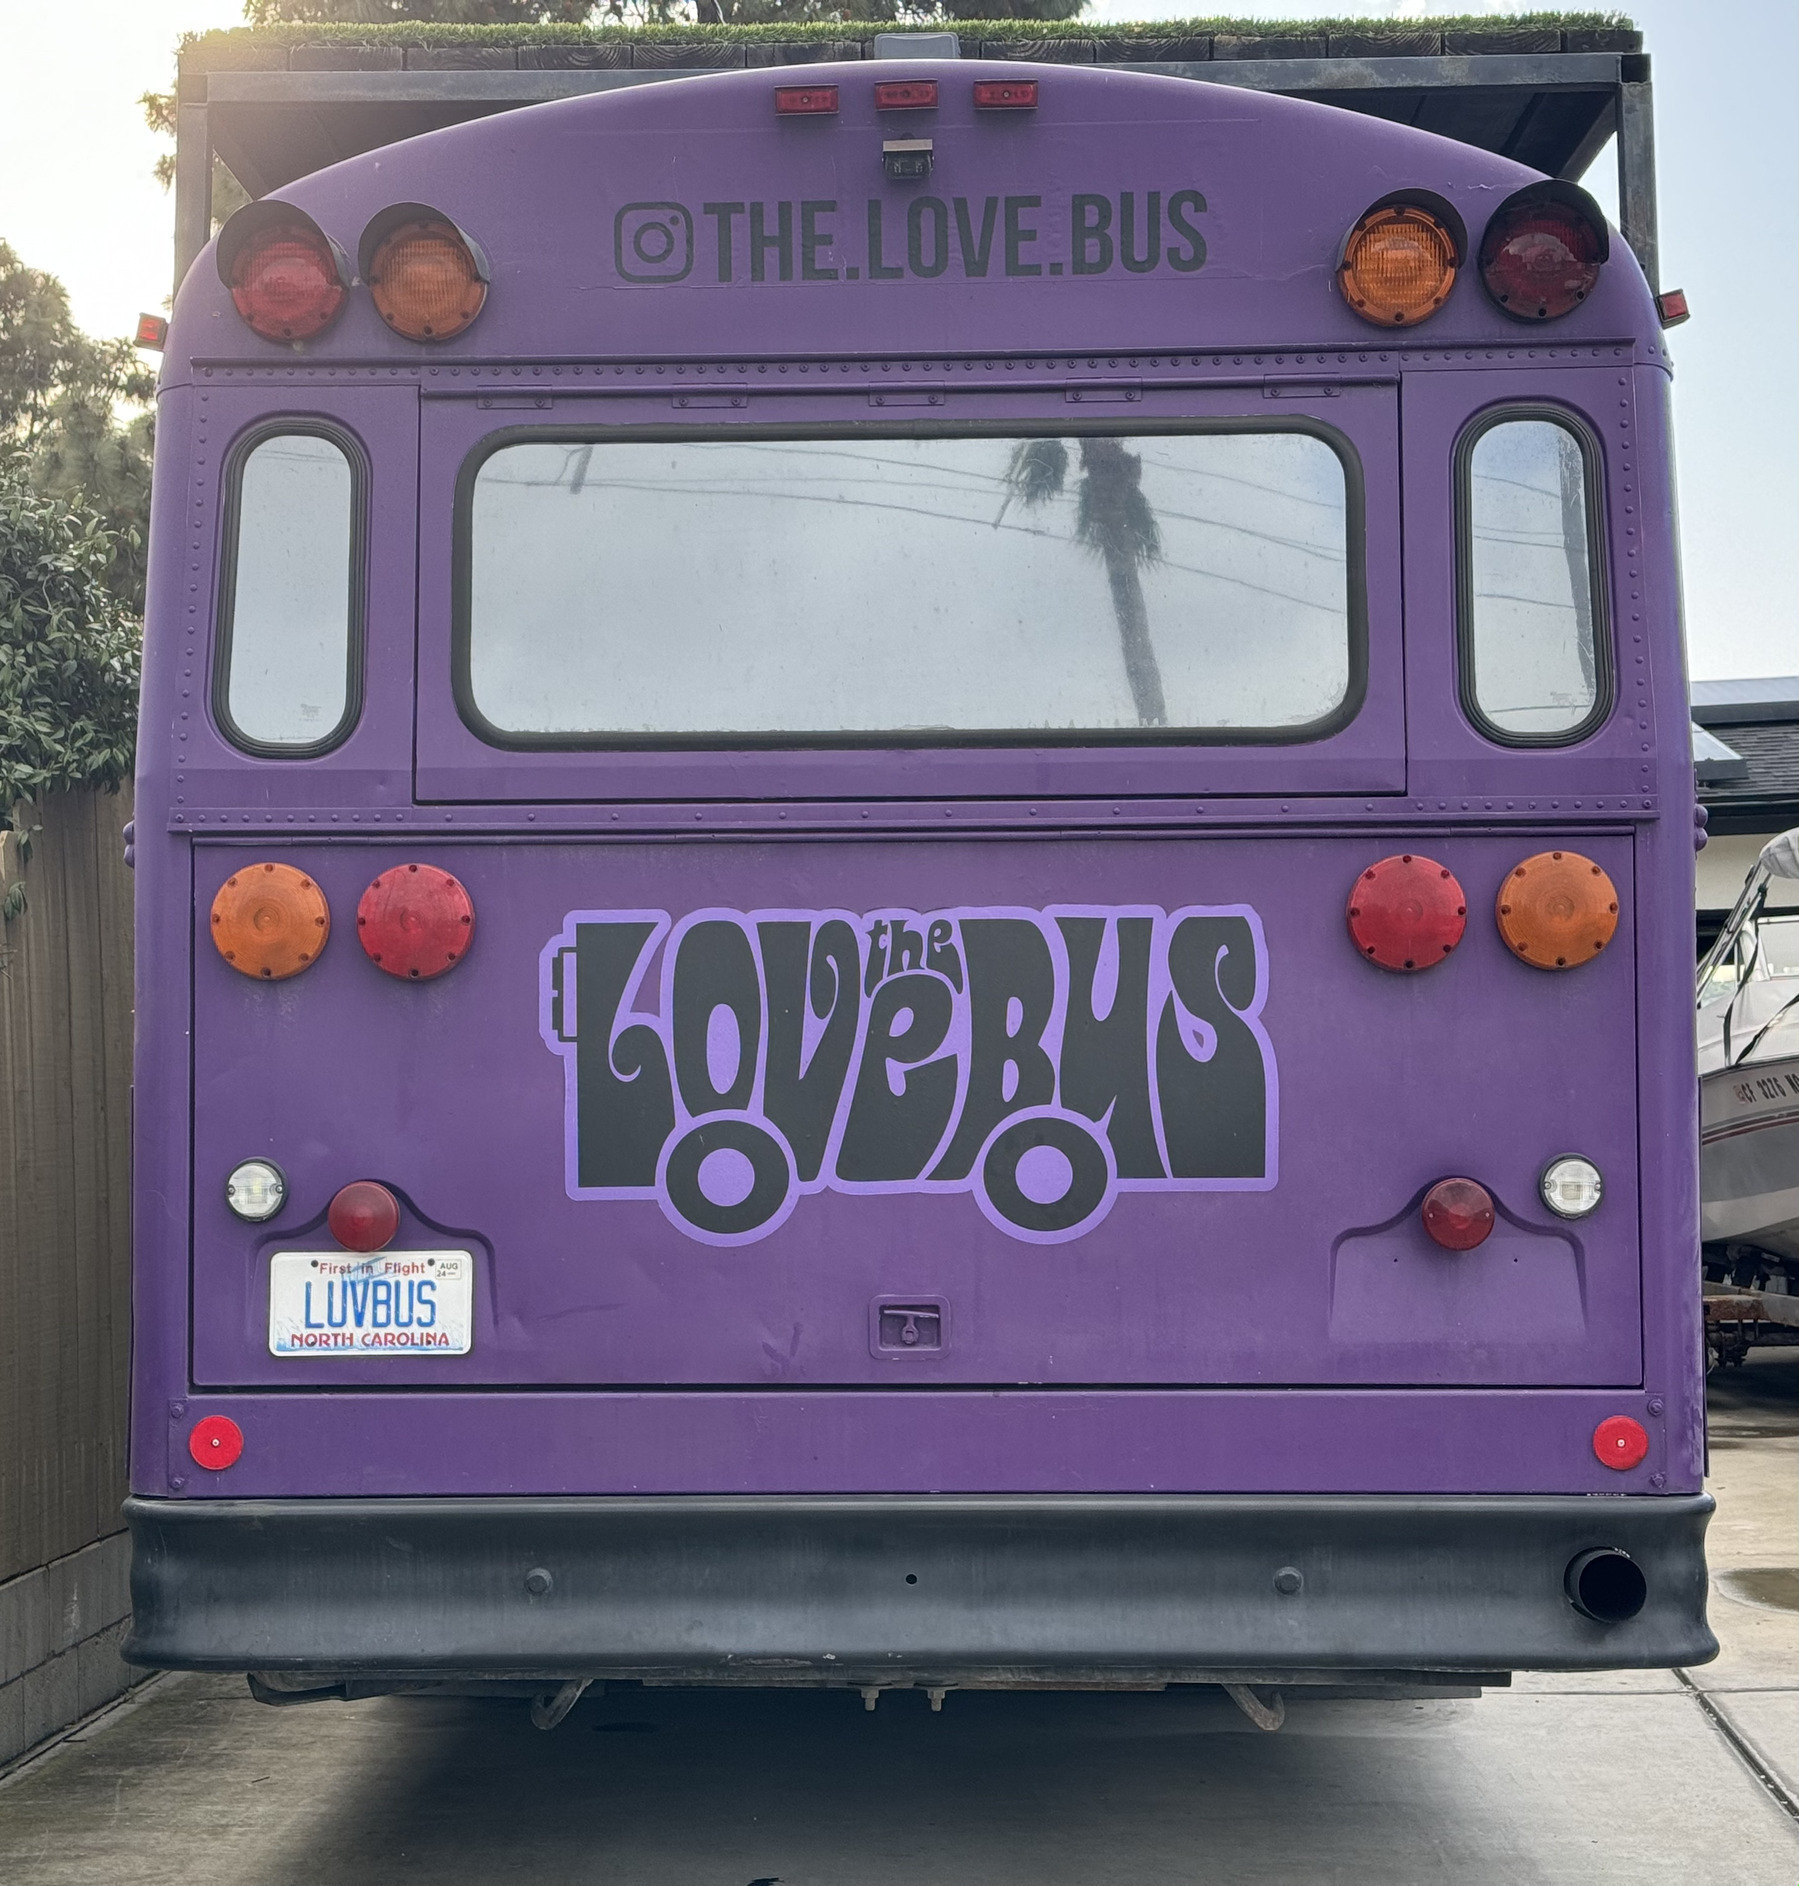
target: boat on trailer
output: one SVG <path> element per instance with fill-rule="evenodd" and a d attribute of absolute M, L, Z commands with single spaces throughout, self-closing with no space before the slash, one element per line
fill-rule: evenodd
<path fill-rule="evenodd" d="M 1701 1231 L 1709 1329 L 1725 1338 L 1713 1343 L 1727 1359 L 1739 1357 L 1748 1340 L 1799 1341 L 1799 912 L 1770 911 L 1769 892 L 1777 882 L 1799 880 L 1799 831 L 1796 827 L 1766 844 L 1718 938 L 1699 966 L 1697 986 L 1701 1151 Z M 1746 1336 L 1746 1325 L 1766 1326 Z"/>

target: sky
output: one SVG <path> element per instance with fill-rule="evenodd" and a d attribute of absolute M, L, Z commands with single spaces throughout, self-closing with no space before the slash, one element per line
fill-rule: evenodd
<path fill-rule="evenodd" d="M 1788 90 L 1799 55 L 1799 8 L 1790 0 L 1638 0 L 1629 8 L 1654 59 L 1663 285 L 1687 290 L 1694 318 L 1671 336 L 1676 365 L 1675 413 L 1690 670 L 1699 679 L 1799 673 L 1799 191 L 1799 123 Z M 180 32 L 241 23 L 241 0 L 0 0 L 0 239 L 67 284 L 76 320 L 96 335 L 130 333 L 138 313 L 162 308 L 172 269 L 172 205 L 150 172 L 164 145 L 145 127 L 137 96 L 172 84 L 174 46 Z M 1311 17 L 1325 11 L 1405 18 L 1450 11 L 1518 12 L 1510 0 L 1338 0 L 1240 0 L 1243 11 L 1271 19 Z M 1154 0 L 1091 0 L 1088 19 L 1148 19 L 1226 10 L 1224 0 L 1156 5 Z M 1608 150 L 1586 180 L 1615 220 L 1615 170 Z"/>

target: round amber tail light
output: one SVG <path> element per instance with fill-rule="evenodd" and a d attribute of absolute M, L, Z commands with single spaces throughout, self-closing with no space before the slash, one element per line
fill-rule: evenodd
<path fill-rule="evenodd" d="M 211 910 L 211 935 L 220 954 L 232 968 L 255 979 L 280 980 L 299 974 L 316 960 L 330 936 L 330 913 L 325 897 L 313 881 L 292 865 L 260 861 L 238 869 L 217 892 Z"/>
<path fill-rule="evenodd" d="M 1446 220 L 1417 203 L 1393 203 L 1370 210 L 1356 223 L 1345 244 L 1337 279 L 1349 306 L 1364 319 L 1382 327 L 1413 326 L 1441 309 L 1453 288 L 1460 257 L 1460 244 Z"/>
<path fill-rule="evenodd" d="M 389 225 L 374 246 L 364 273 L 380 316 L 393 331 L 415 341 L 445 341 L 464 332 L 484 307 L 488 277 L 485 262 L 471 241 L 451 222 L 426 213 Z"/>
<path fill-rule="evenodd" d="M 1617 929 L 1619 907 L 1616 888 L 1606 872 L 1594 861 L 1573 851 L 1535 854 L 1516 865 L 1501 883 L 1496 904 L 1496 923 L 1506 947 L 1518 959 L 1543 970 L 1564 970 L 1596 958 L 1611 941 Z"/>

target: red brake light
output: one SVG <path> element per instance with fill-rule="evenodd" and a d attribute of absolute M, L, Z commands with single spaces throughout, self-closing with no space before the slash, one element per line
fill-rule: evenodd
<path fill-rule="evenodd" d="M 1038 104 L 1038 82 L 1034 80 L 1004 80 L 1000 81 L 977 81 L 974 86 L 974 104 L 977 109 L 1035 109 Z"/>
<path fill-rule="evenodd" d="M 1486 1240 L 1494 1228 L 1495 1214 L 1492 1198 L 1485 1188 L 1469 1178 L 1445 1178 L 1429 1189 L 1422 1203 L 1421 1216 L 1426 1232 L 1443 1248 L 1456 1251 L 1471 1250 Z"/>
<path fill-rule="evenodd" d="M 398 1202 L 386 1187 L 374 1181 L 357 1181 L 344 1186 L 332 1199 L 327 1212 L 327 1227 L 337 1242 L 347 1250 L 371 1254 L 384 1249 L 398 1233 L 400 1218 Z"/>
<path fill-rule="evenodd" d="M 874 99 L 876 110 L 933 109 L 938 105 L 938 82 L 933 80 L 882 81 L 875 85 Z"/>
<path fill-rule="evenodd" d="M 1609 238 L 1597 206 L 1571 184 L 1551 183 L 1527 187 L 1502 204 L 1488 223 L 1481 245 L 1479 263 L 1482 282 L 1495 305 L 1522 321 L 1540 321 L 1563 317 L 1584 301 L 1596 285 L 1609 251 Z"/>
<path fill-rule="evenodd" d="M 1406 854 L 1386 858 L 1363 870 L 1350 894 L 1346 913 L 1350 933 L 1361 955 L 1384 969 L 1402 973 L 1423 971 L 1446 958 L 1461 940 L 1466 926 L 1466 895 L 1453 873 L 1430 858 Z"/>
<path fill-rule="evenodd" d="M 166 345 L 168 333 L 168 321 L 163 317 L 151 314 L 139 314 L 133 343 L 140 349 L 151 351 L 161 351 Z"/>
<path fill-rule="evenodd" d="M 347 295 L 346 286 L 332 245 L 310 220 L 297 214 L 290 218 L 269 222 L 238 247 L 230 269 L 229 286 L 237 312 L 256 334 L 275 341 L 308 340 L 327 329 L 339 315 Z"/>
<path fill-rule="evenodd" d="M 1656 305 L 1661 326 L 1665 328 L 1685 322 L 1691 316 L 1687 296 L 1683 290 L 1674 289 L 1665 291 L 1656 298 Z"/>
<path fill-rule="evenodd" d="M 776 87 L 774 96 L 777 115 L 829 115 L 839 112 L 839 90 L 834 84 L 802 87 Z"/>
<path fill-rule="evenodd" d="M 414 863 L 396 867 L 376 877 L 360 899 L 357 916 L 358 938 L 372 962 L 387 973 L 401 979 L 425 980 L 444 974 L 461 960 L 473 938 L 474 914 L 471 898 L 457 879 L 436 867 Z"/>

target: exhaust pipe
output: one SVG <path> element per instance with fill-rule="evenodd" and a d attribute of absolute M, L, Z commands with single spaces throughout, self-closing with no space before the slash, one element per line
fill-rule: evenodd
<path fill-rule="evenodd" d="M 1582 1552 L 1568 1563 L 1563 1582 L 1570 1602 L 1583 1615 L 1599 1623 L 1611 1625 L 1629 1621 L 1640 1614 L 1648 1598 L 1645 1575 L 1625 1551 L 1615 1548 L 1596 1548 Z"/>

